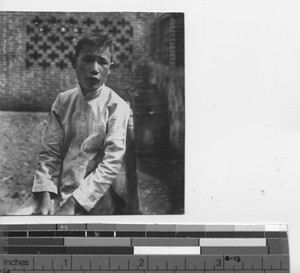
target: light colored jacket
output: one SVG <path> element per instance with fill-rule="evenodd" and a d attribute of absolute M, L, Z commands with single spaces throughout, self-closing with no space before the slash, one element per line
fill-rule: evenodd
<path fill-rule="evenodd" d="M 103 85 L 97 90 L 84 96 L 79 85 L 76 88 L 60 93 L 53 104 L 48 123 L 43 139 L 42 144 L 43 148 L 38 157 L 38 167 L 35 174 L 32 192 L 47 191 L 59 197 L 61 201 L 60 206 L 71 194 L 88 212 L 92 209 L 112 184 L 121 196 L 124 185 L 114 185 L 120 183 L 125 183 L 123 179 L 116 179 L 121 167 L 126 147 L 126 134 L 127 126 L 130 115 L 130 109 L 126 102 L 119 97 L 114 91 Z"/>

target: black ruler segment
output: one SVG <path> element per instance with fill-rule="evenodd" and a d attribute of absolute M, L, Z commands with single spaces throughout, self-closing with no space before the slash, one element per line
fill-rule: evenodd
<path fill-rule="evenodd" d="M 56 232 L 55 231 L 51 231 L 43 230 L 41 231 L 29 231 L 28 233 L 29 237 L 54 237 L 56 236 Z"/>
<path fill-rule="evenodd" d="M 55 234 L 56 237 L 85 237 L 85 231 L 56 231 Z"/>
<path fill-rule="evenodd" d="M 235 237 L 235 232 L 206 232 L 205 235 L 206 238 L 235 238 L 236 236 Z"/>
<path fill-rule="evenodd" d="M 87 236 L 90 237 L 114 237 L 114 232 L 112 231 L 87 231 Z"/>
<path fill-rule="evenodd" d="M 1 235 L 3 237 L 27 237 L 27 232 L 25 231 L 8 231 L 6 232 L 2 232 Z"/>
<path fill-rule="evenodd" d="M 185 247 L 194 246 L 199 246 L 199 240 L 194 238 L 147 238 L 132 238 L 131 241 L 132 245 L 135 246 L 182 246 L 187 246 Z"/>
<path fill-rule="evenodd" d="M 116 237 L 146 237 L 146 233 L 142 231 L 117 231 L 116 233 Z"/>
<path fill-rule="evenodd" d="M 205 238 L 206 236 L 205 237 L 205 232 L 197 232 L 193 231 L 195 232 L 178 232 L 176 233 L 176 237 L 191 238 Z"/>
<path fill-rule="evenodd" d="M 265 238 L 265 232 L 255 232 L 251 231 L 249 232 L 245 231 L 241 231 L 239 232 L 234 232 L 234 238 Z"/>
<path fill-rule="evenodd" d="M 83 224 L 45 224 L 13 225 L 0 225 L 0 273 L 115 273 L 271 273 L 290 273 L 289 248 L 287 227 L 278 225 L 237 226 L 231 225 L 224 226 L 210 225 L 206 226 L 202 225 L 106 224 Z"/>
<path fill-rule="evenodd" d="M 146 237 L 175 237 L 176 232 L 175 234 L 175 232 L 159 231 L 150 231 L 146 233 Z"/>

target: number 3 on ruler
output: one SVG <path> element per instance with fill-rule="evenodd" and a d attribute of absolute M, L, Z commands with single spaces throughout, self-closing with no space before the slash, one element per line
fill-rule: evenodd
<path fill-rule="evenodd" d="M 220 267 L 221 265 L 222 267 L 222 260 L 221 259 L 217 259 L 216 262 L 216 266 Z"/>

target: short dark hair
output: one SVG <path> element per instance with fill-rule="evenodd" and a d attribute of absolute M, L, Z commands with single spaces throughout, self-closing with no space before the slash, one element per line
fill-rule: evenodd
<path fill-rule="evenodd" d="M 79 55 L 84 45 L 96 46 L 104 50 L 108 48 L 110 50 L 111 54 L 111 61 L 113 61 L 114 47 L 112 40 L 109 34 L 107 33 L 95 32 L 93 32 L 86 35 L 79 39 L 75 47 L 75 52 L 71 59 L 71 63 L 74 69 L 76 66 L 76 62 Z"/>

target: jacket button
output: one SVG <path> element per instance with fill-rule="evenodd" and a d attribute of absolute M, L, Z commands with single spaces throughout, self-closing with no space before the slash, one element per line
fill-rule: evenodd
<path fill-rule="evenodd" d="M 95 201 L 95 197 L 92 195 L 90 195 L 90 199 L 93 201 Z"/>

